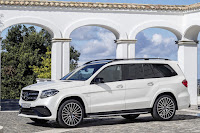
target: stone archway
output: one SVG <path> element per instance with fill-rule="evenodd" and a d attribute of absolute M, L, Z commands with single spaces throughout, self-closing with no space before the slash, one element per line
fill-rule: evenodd
<path fill-rule="evenodd" d="M 85 26 L 97 26 L 107 29 L 113 33 L 116 37 L 118 39 L 126 34 L 124 32 L 123 34 L 123 29 L 121 29 L 119 24 L 110 20 L 104 19 L 99 19 L 101 18 L 95 19 L 87 18 L 89 19 L 85 19 L 79 20 L 75 22 L 70 25 L 64 30 L 64 34 L 63 36 L 67 38 L 69 38 L 71 33 L 71 32 L 80 27 Z"/>
<path fill-rule="evenodd" d="M 135 39 L 136 35 L 143 30 L 150 28 L 158 28 L 165 29 L 169 31 L 170 31 L 175 34 L 178 40 L 180 40 L 182 38 L 181 29 L 178 25 L 172 24 L 169 22 L 168 22 L 161 20 L 156 20 L 152 21 L 148 21 L 144 23 L 138 25 L 133 27 L 129 35 L 129 38 L 134 39 Z"/>
<path fill-rule="evenodd" d="M 87 26 L 98 26 L 106 29 L 110 31 L 115 35 L 116 39 L 123 38 L 125 35 L 125 31 L 124 33 L 122 29 L 120 29 L 120 25 L 115 22 L 105 19 L 93 19 L 87 18 L 89 19 L 85 19 L 79 20 L 73 23 L 64 30 L 64 37 L 68 38 L 69 41 L 64 42 L 63 45 L 63 72 L 65 73 L 64 75 L 68 73 L 69 71 L 69 67 L 68 69 L 69 63 L 69 53 L 65 52 L 68 51 L 70 48 L 70 44 L 69 44 L 71 40 L 70 38 L 70 34 L 76 29 L 80 27 Z M 121 50 L 122 49 L 116 48 L 118 49 L 117 51 Z M 122 52 L 117 52 L 118 54 Z M 119 56 L 121 55 L 117 55 L 117 57 Z"/>
<path fill-rule="evenodd" d="M 60 31 L 58 27 L 50 22 L 50 21 L 39 18 L 33 17 L 15 17 L 17 18 L 12 18 L 3 22 L 3 26 L 2 26 L 1 30 L 3 30 L 13 25 L 20 24 L 29 24 L 38 26 L 43 28 L 49 32 L 53 38 L 61 38 L 62 36 Z"/>
<path fill-rule="evenodd" d="M 189 27 L 188 27 L 185 32 L 183 38 L 184 36 L 184 40 L 193 40 L 197 41 L 197 38 L 200 31 L 200 25 L 193 25 Z"/>

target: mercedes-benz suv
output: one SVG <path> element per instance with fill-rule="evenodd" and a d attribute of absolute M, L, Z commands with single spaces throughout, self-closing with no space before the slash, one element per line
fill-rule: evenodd
<path fill-rule="evenodd" d="M 159 120 L 171 120 L 175 114 L 176 110 L 188 108 L 190 104 L 189 95 L 187 88 L 188 83 L 177 62 L 164 59 L 148 59 L 112 59 L 96 60 L 88 62 L 73 71 L 59 80 L 33 84 L 22 89 L 21 96 L 19 103 L 21 108 L 20 109 L 19 116 L 27 117 L 36 122 L 46 122 L 50 120 L 56 120 L 62 127 L 75 127 L 82 122 L 83 118 L 90 117 L 113 116 L 120 115 L 127 119 L 136 119 L 140 114 L 151 113 L 154 119 Z"/>

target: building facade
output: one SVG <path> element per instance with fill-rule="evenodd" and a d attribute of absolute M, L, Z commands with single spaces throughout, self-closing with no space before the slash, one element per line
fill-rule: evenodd
<path fill-rule="evenodd" d="M 69 72 L 70 56 L 70 41 L 74 38 L 70 38 L 70 34 L 76 29 L 82 26 L 99 26 L 108 29 L 115 35 L 117 48 L 116 49 L 116 58 L 135 58 L 135 53 L 136 35 L 143 30 L 150 28 L 158 28 L 165 29 L 172 32 L 177 38 L 177 42 L 173 45 L 178 45 L 178 61 L 189 83 L 189 92 L 191 96 L 191 103 L 195 108 L 197 105 L 197 46 L 198 42 L 197 38 L 200 30 L 200 3 L 182 6 L 168 5 L 149 5 L 145 4 L 105 3 L 72 2 L 47 1 L 27 0 L 0 0 L 0 33 L 7 28 L 13 25 L 20 24 L 30 24 L 39 26 L 45 29 L 51 34 L 52 38 L 52 79 L 59 79 Z"/>

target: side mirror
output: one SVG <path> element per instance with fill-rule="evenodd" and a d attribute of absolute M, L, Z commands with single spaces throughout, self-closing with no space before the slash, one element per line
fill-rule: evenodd
<path fill-rule="evenodd" d="M 102 78 L 95 78 L 93 81 L 94 84 L 104 83 L 104 79 Z"/>

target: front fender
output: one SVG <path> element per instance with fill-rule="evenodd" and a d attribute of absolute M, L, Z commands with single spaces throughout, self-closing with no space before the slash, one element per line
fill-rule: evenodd
<path fill-rule="evenodd" d="M 57 115 L 57 114 L 59 107 L 64 99 L 72 97 L 80 97 L 78 98 L 82 99 L 83 102 L 85 107 L 85 113 L 89 113 L 90 112 L 90 108 L 89 110 L 88 106 L 89 108 L 87 100 L 83 97 L 85 96 L 74 94 L 69 94 L 71 95 L 66 95 L 60 98 L 59 99 L 56 105 L 57 112 L 56 113 L 56 117 Z"/>

